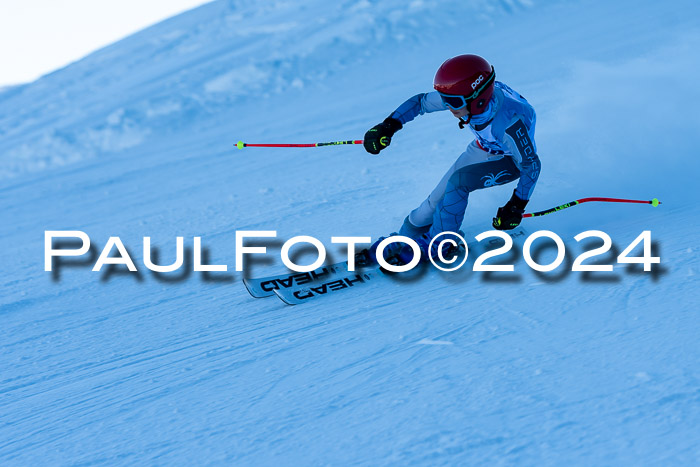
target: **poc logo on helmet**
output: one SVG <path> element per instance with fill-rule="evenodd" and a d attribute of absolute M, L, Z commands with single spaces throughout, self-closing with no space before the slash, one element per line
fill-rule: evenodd
<path fill-rule="evenodd" d="M 478 85 L 483 81 L 483 75 L 480 75 L 477 79 L 476 81 L 471 84 L 472 89 L 475 90 Z"/>

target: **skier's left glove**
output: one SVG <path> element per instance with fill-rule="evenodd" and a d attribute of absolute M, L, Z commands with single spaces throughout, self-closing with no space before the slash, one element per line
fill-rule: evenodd
<path fill-rule="evenodd" d="M 492 223 L 493 227 L 498 230 L 510 230 L 516 227 L 520 224 L 526 206 L 529 200 L 523 200 L 516 196 L 515 191 L 510 200 L 503 206 L 498 209 L 497 214 Z"/>
<path fill-rule="evenodd" d="M 401 129 L 403 125 L 397 120 L 388 116 L 384 121 L 367 131 L 364 137 L 363 145 L 367 152 L 376 155 L 383 149 L 389 145 L 392 137 L 397 131 Z"/>

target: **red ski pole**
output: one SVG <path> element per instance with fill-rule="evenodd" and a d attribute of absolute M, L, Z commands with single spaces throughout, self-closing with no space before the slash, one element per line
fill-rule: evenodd
<path fill-rule="evenodd" d="M 242 149 L 246 147 L 270 147 L 279 148 L 286 147 L 284 148 L 295 147 L 316 147 L 338 145 L 363 144 L 363 140 L 350 140 L 348 141 L 340 141 L 320 143 L 294 144 L 271 144 L 267 143 L 263 144 L 256 144 L 246 143 L 239 141 L 236 145 L 237 149 Z"/>
<path fill-rule="evenodd" d="M 594 197 L 590 197 L 588 198 L 584 198 L 563 204 L 559 206 L 542 211 L 524 214 L 522 218 L 541 216 L 555 212 L 587 202 L 601 202 L 624 203 L 650 204 L 656 208 L 661 203 L 656 197 L 649 201 L 645 200 L 636 200 L 612 198 Z"/>

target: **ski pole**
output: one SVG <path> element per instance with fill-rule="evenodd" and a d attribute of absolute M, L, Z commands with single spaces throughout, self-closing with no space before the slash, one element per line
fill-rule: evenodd
<path fill-rule="evenodd" d="M 349 140 L 347 141 L 340 141 L 319 143 L 297 144 L 258 144 L 244 143 L 243 141 L 239 141 L 236 145 L 237 149 L 242 149 L 246 147 L 278 147 L 276 148 L 285 147 L 316 147 L 338 145 L 363 144 L 363 140 Z"/>
<path fill-rule="evenodd" d="M 524 214 L 522 218 L 541 216 L 559 211 L 580 204 L 588 202 L 602 202 L 625 203 L 629 203 L 650 204 L 656 208 L 661 203 L 656 197 L 649 201 L 645 200 L 635 200 L 611 198 L 591 197 L 589 198 L 584 198 L 563 204 L 559 206 L 542 211 Z"/>

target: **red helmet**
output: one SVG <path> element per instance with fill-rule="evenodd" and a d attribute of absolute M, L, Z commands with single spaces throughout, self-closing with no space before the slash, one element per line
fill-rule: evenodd
<path fill-rule="evenodd" d="M 477 55 L 466 54 L 450 58 L 441 65 L 434 78 L 434 88 L 439 92 L 448 96 L 443 96 L 443 100 L 451 108 L 459 108 L 450 101 L 449 96 L 459 96 L 465 98 L 460 100 L 463 106 L 468 105 L 470 115 L 476 115 L 484 112 L 493 93 L 495 77 L 495 70 L 485 59 Z"/>

